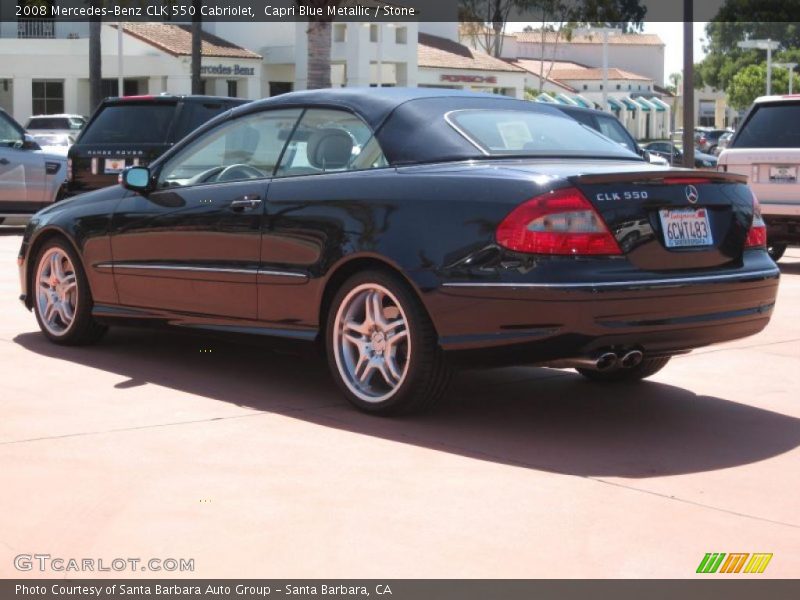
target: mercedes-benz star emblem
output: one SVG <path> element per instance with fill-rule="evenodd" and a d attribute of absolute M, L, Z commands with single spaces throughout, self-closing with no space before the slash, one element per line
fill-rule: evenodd
<path fill-rule="evenodd" d="M 686 197 L 689 203 L 696 204 L 699 198 L 699 193 L 697 189 L 694 185 L 688 185 L 685 190 Z"/>

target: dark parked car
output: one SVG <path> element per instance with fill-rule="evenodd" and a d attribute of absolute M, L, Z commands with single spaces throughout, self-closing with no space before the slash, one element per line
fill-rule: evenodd
<path fill-rule="evenodd" d="M 479 365 L 532 364 L 576 368 L 589 379 L 605 381 L 639 380 L 661 370 L 671 357 L 701 346 L 754 334 L 766 327 L 776 298 L 779 272 L 765 250 L 765 230 L 754 198 L 741 175 L 655 167 L 550 106 L 496 96 L 450 90 L 345 88 L 288 94 L 239 107 L 194 132 L 149 166 L 126 169 L 122 185 L 79 196 L 39 212 L 25 231 L 19 259 L 23 303 L 33 309 L 44 335 L 57 344 L 86 344 L 100 339 L 109 323 L 143 321 L 316 342 L 324 348 L 335 381 L 355 407 L 384 415 L 428 406 L 443 394 L 455 363 Z"/>
<path fill-rule="evenodd" d="M 94 113 L 69 151 L 67 180 L 62 193 L 64 197 L 116 184 L 121 171 L 126 167 L 135 165 L 146 166 L 174 144 L 195 129 L 221 113 L 247 102 L 241 99 L 203 96 L 175 96 L 166 94 L 157 96 L 135 96 L 105 99 Z"/>
<path fill-rule="evenodd" d="M 683 159 L 683 151 L 670 141 L 655 141 L 647 144 L 643 147 L 650 153 L 663 157 L 671 164 L 681 166 Z M 696 168 L 714 168 L 717 164 L 717 157 L 701 152 L 696 147 L 694 159 Z"/>
<path fill-rule="evenodd" d="M 729 131 L 725 129 L 704 129 L 699 132 L 700 134 L 697 140 L 697 144 L 700 151 L 709 154 L 715 155 L 714 151 L 719 143 L 719 139 Z"/>
<path fill-rule="evenodd" d="M 646 160 L 655 164 L 666 164 L 662 158 L 657 155 L 651 154 L 639 145 L 630 133 L 614 115 L 598 110 L 558 104 L 553 106 L 572 118 L 595 130 Z"/>

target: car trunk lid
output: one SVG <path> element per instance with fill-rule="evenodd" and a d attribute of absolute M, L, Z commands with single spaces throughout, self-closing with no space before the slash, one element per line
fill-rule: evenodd
<path fill-rule="evenodd" d="M 747 234 L 753 218 L 753 195 L 747 187 L 745 177 L 711 171 L 675 170 L 588 173 L 567 178 L 589 200 L 607 224 L 623 252 L 633 264 L 642 269 L 666 271 L 716 267 L 741 260 Z"/>

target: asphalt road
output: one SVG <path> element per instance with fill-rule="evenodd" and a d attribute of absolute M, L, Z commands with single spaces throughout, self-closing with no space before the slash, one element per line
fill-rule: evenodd
<path fill-rule="evenodd" d="M 691 577 L 706 552 L 767 552 L 775 554 L 764 575 L 727 575 L 723 577 L 797 577 L 800 563 L 800 249 L 791 250 L 781 264 L 783 275 L 777 308 L 770 326 L 758 336 L 680 357 L 646 384 L 598 388 L 570 371 L 524 368 L 461 373 L 444 407 L 426 416 L 389 420 L 359 415 L 337 394 L 321 359 L 177 333 L 116 329 L 95 348 L 60 348 L 40 336 L 33 316 L 19 304 L 16 264 L 20 230 L 0 233 L 0 573 L 2 577 L 43 575 L 14 569 L 15 555 L 41 553 L 66 559 L 194 559 L 194 573 L 122 572 L 117 575 L 220 577 L 498 577 Z M 46 577 L 88 577 L 115 573 L 49 571 Z"/>

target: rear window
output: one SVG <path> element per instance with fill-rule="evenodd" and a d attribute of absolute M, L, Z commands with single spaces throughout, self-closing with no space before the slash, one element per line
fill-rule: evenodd
<path fill-rule="evenodd" d="M 750 117 L 743 126 L 731 147 L 738 148 L 800 148 L 800 103 L 787 103 L 758 105 Z"/>
<path fill-rule="evenodd" d="M 550 155 L 622 158 L 641 158 L 604 136 L 568 117 L 530 111 L 512 110 L 463 110 L 449 113 L 446 118 L 462 135 L 489 155 L 508 156 L 546 156 Z"/>
<path fill-rule="evenodd" d="M 88 125 L 80 139 L 80 144 L 119 143 L 149 143 L 158 144 L 167 142 L 167 134 L 175 112 L 177 103 L 129 103 L 108 105 L 101 109 L 100 114 Z"/>
<path fill-rule="evenodd" d="M 183 105 L 175 131 L 173 135 L 174 141 L 178 141 L 219 114 L 227 110 L 232 107 L 227 104 L 219 102 L 187 102 Z"/>
<path fill-rule="evenodd" d="M 72 130 L 76 131 L 80 130 L 84 123 L 82 119 L 58 117 L 39 117 L 31 119 L 28 123 L 27 129 L 34 130 L 51 130 L 55 129 Z"/>

